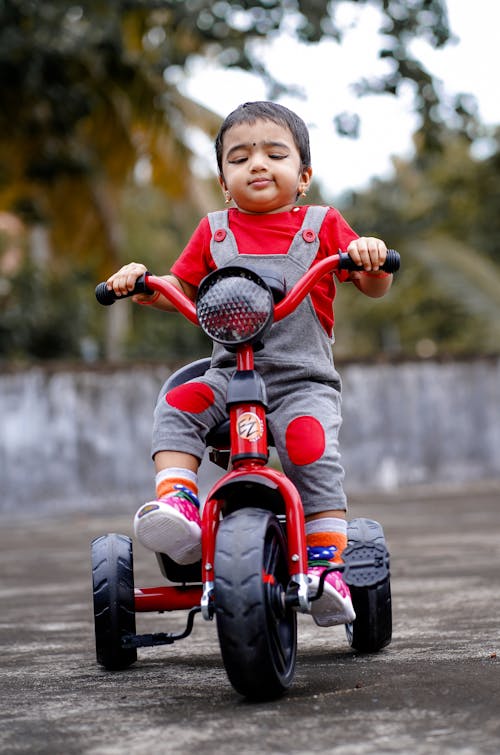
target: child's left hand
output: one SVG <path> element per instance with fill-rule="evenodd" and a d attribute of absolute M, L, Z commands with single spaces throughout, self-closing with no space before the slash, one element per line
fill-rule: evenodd
<path fill-rule="evenodd" d="M 361 237 L 352 241 L 346 250 L 353 261 L 358 265 L 363 267 L 364 271 L 371 272 L 377 272 L 386 260 L 387 252 L 387 247 L 383 241 L 374 237 Z"/>

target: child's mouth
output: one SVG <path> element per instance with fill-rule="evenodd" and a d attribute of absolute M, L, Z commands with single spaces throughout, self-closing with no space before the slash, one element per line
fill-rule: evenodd
<path fill-rule="evenodd" d="M 272 183 L 271 179 L 261 178 L 254 180 L 250 182 L 250 185 L 254 188 L 258 189 L 266 187 Z"/>

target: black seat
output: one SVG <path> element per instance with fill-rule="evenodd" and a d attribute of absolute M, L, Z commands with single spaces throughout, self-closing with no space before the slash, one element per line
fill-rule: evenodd
<path fill-rule="evenodd" d="M 195 361 L 180 368 L 173 373 L 166 381 L 159 395 L 163 395 L 174 388 L 204 374 L 210 368 L 211 359 L 207 357 Z"/>

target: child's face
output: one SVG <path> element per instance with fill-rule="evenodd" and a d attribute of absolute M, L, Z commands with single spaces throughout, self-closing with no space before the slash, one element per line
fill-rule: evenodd
<path fill-rule="evenodd" d="M 310 168 L 302 169 L 300 155 L 291 133 L 288 128 L 267 120 L 258 120 L 251 124 L 245 123 L 233 126 L 225 134 L 223 139 L 222 166 L 223 175 L 219 179 L 223 190 L 228 191 L 237 207 L 242 211 L 248 213 L 272 213 L 286 211 L 294 206 L 298 194 L 307 189 L 310 183 L 312 172 Z"/>

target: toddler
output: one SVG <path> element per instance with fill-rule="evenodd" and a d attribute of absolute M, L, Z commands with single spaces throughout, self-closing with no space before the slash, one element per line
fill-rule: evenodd
<path fill-rule="evenodd" d="M 273 102 L 246 102 L 227 116 L 218 133 L 215 144 L 220 183 L 228 209 L 212 213 L 203 218 L 166 279 L 194 300 L 199 283 L 211 270 L 230 264 L 265 263 L 265 267 L 281 272 L 289 289 L 317 261 L 345 249 L 362 271 L 336 273 L 337 281 L 351 281 L 365 296 L 382 297 L 390 288 L 392 276 L 381 271 L 387 252 L 385 242 L 373 237 L 359 237 L 335 208 L 296 204 L 298 199 L 306 197 L 312 177 L 308 129 L 294 112 Z M 273 326 L 262 351 L 255 353 L 255 365 L 265 381 L 269 404 L 268 421 L 282 466 L 300 493 L 305 512 L 310 588 L 315 593 L 321 573 L 331 564 L 340 562 L 347 543 L 346 501 L 338 441 L 341 418 L 340 379 L 333 362 L 331 347 L 333 338 L 335 283 L 333 275 L 323 278 L 293 314 Z M 156 472 L 156 499 L 140 507 L 134 519 L 135 534 L 141 543 L 155 552 L 163 552 L 181 565 L 196 562 L 201 556 L 197 470 L 204 452 L 206 434 L 226 416 L 225 400 L 227 384 L 235 367 L 235 355 L 215 345 L 210 369 L 204 375 L 161 395 L 155 410 L 152 451 Z M 320 627 L 349 622 L 355 618 L 349 590 L 339 572 L 328 574 L 322 598 L 312 604 L 313 618 Z M 128 293 L 146 269 L 142 264 L 129 263 L 106 281 L 118 296 Z M 134 296 L 136 303 L 171 311 L 175 308 L 160 293 Z"/>

